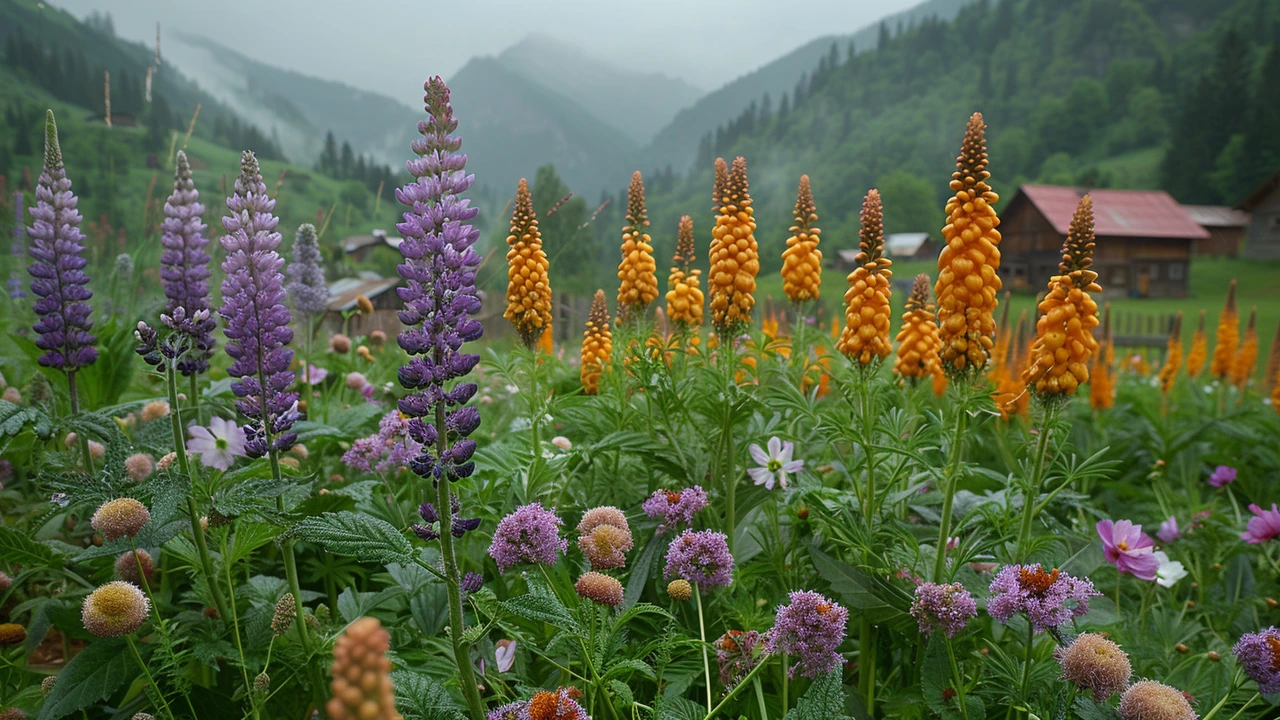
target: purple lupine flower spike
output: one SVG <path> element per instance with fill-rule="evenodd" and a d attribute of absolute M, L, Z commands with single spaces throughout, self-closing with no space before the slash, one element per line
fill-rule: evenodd
<path fill-rule="evenodd" d="M 28 251 L 34 260 L 27 270 L 32 275 L 31 292 L 40 298 L 34 302 L 33 309 L 39 317 L 33 329 L 41 336 L 35 344 L 45 352 L 38 360 L 42 366 L 57 368 L 70 372 L 92 364 L 98 357 L 90 318 L 91 308 L 86 302 L 93 296 L 87 285 L 89 279 L 83 271 L 88 262 L 82 257 L 84 236 L 79 229 L 81 216 L 76 208 L 78 202 L 64 168 L 53 111 L 49 110 L 46 117 L 46 139 L 44 165 L 36 187 L 36 204 L 31 210 L 33 225 L 27 228 L 32 243 Z"/>
<path fill-rule="evenodd" d="M 11 251 L 15 258 L 25 255 L 23 240 L 25 233 L 25 216 L 24 203 L 25 197 L 23 191 L 14 191 L 13 196 L 14 217 L 13 232 L 13 239 Z M 18 270 L 14 268 L 11 272 L 8 282 L 8 292 L 11 299 L 16 300 L 25 298 L 26 294 L 22 287 L 22 281 Z"/>
<path fill-rule="evenodd" d="M 299 312 L 311 315 L 321 314 L 327 310 L 328 290 L 315 225 L 309 224 L 299 225 L 292 249 L 293 261 L 286 270 L 289 278 L 287 290 L 294 307 Z"/>
<path fill-rule="evenodd" d="M 221 267 L 226 275 L 222 285 L 223 305 L 219 312 L 226 320 L 227 353 L 234 359 L 227 373 L 239 380 L 232 385 L 239 411 L 248 418 L 246 452 L 251 457 L 261 457 L 273 450 L 286 450 L 296 442 L 296 435 L 288 431 L 298 418 L 297 394 L 288 391 L 295 377 L 289 369 L 294 354 L 287 346 L 292 339 L 291 316 L 284 304 L 283 258 L 275 251 L 282 238 L 276 230 L 278 219 L 273 213 L 275 201 L 268 196 L 255 155 L 249 150 L 242 154 L 241 174 L 227 203 L 230 214 L 221 220 L 227 234 L 219 238 L 227 256 Z"/>
<path fill-rule="evenodd" d="M 424 100 L 429 119 L 418 124 L 420 137 L 411 146 L 418 157 L 407 162 L 405 167 L 417 179 L 396 191 L 397 199 L 409 209 L 397 227 L 405 241 L 399 246 L 405 261 L 397 269 L 407 283 L 397 291 L 405 306 L 398 316 L 407 328 L 397 337 L 401 348 L 414 357 L 398 371 L 401 385 L 414 392 L 399 402 L 399 409 L 410 418 L 409 435 L 423 446 L 409 466 L 421 477 L 456 479 L 469 476 L 475 468 L 470 460 L 477 444 L 465 438 L 478 426 L 479 416 L 473 407 L 462 407 L 477 391 L 476 383 L 459 383 L 446 390 L 446 384 L 471 372 L 480 356 L 458 352 L 464 342 L 479 339 L 484 329 L 472 316 L 481 309 L 474 279 L 482 257 L 472 248 L 480 232 L 467 223 L 479 212 L 458 196 L 472 184 L 474 177 L 465 173 L 466 156 L 458 151 L 462 140 L 450 134 L 458 127 L 449 100 L 449 90 L 438 76 L 426 82 Z M 441 456 L 436 458 L 434 444 L 442 431 L 453 443 Z M 442 429 L 436 427 L 435 410 L 441 405 L 449 410 Z"/>
<path fill-rule="evenodd" d="M 185 351 L 178 360 L 177 368 L 183 375 L 190 376 L 207 371 L 216 343 L 213 333 L 217 321 L 209 317 L 208 286 L 210 256 L 205 249 L 208 242 L 206 235 L 207 226 L 202 221 L 203 206 L 193 182 L 190 164 L 184 151 L 177 152 L 173 194 L 166 201 L 162 226 L 161 280 L 167 300 L 164 312 L 166 323 L 176 330 L 183 328 Z"/>

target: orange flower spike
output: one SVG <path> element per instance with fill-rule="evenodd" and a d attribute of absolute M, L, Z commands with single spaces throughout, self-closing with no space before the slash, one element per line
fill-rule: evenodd
<path fill-rule="evenodd" d="M 507 305 L 504 316 L 515 328 L 525 346 L 532 349 L 551 325 L 551 290 L 548 272 L 548 260 L 542 244 L 537 218 L 526 179 L 522 178 L 519 182 L 507 244 L 508 280 Z"/>
<path fill-rule="evenodd" d="M 718 214 L 713 233 L 710 255 L 711 270 L 708 279 L 712 324 L 722 339 L 734 336 L 750 323 L 755 302 L 756 278 L 760 267 L 757 241 L 753 238 L 756 227 L 747 178 L 745 158 L 739 157 L 734 160 L 731 171 L 722 179 L 722 161 L 717 162 L 716 179 Z"/>
<path fill-rule="evenodd" d="M 1114 403 L 1114 343 L 1111 335 L 1110 312 L 1110 306 L 1108 302 L 1104 307 L 1102 330 L 1102 339 L 1103 347 L 1095 356 L 1091 370 L 1090 385 L 1090 405 L 1095 411 L 1109 409 Z"/>
<path fill-rule="evenodd" d="M 385 655 L 390 647 L 390 636 L 377 619 L 370 617 L 362 617 L 351 624 L 338 638 L 334 646 L 334 661 L 332 667 L 332 697 L 325 706 L 331 720 L 401 720 L 401 715 L 396 712 L 394 691 L 391 676 L 391 660 Z"/>
<path fill-rule="evenodd" d="M 1029 408 L 1029 396 L 1025 384 L 1020 378 L 1029 351 L 1025 347 L 1024 342 L 1026 323 L 1026 311 L 1023 310 L 1016 325 L 1013 329 L 1009 343 L 1009 356 L 1004 359 L 998 373 L 993 372 L 993 378 L 996 382 L 996 390 L 993 399 L 1004 420 L 1008 420 L 1015 414 L 1026 415 Z"/>
<path fill-rule="evenodd" d="M 619 317 L 625 319 L 642 315 L 646 309 L 658 296 L 655 261 L 650 237 L 645 230 L 649 225 L 645 207 L 644 190 L 641 173 L 637 170 L 632 177 L 628 192 L 628 210 L 626 218 L 628 223 L 623 229 L 621 251 L 622 259 L 618 268 L 619 288 L 617 301 Z"/>
<path fill-rule="evenodd" d="M 1277 376 L 1280 375 L 1280 324 L 1277 329 L 1270 351 L 1267 364 L 1264 373 L 1264 382 L 1269 387 L 1275 384 Z M 1280 408 L 1277 408 L 1277 412 L 1280 412 Z"/>
<path fill-rule="evenodd" d="M 1210 365 L 1210 372 L 1213 377 L 1222 380 L 1228 379 L 1234 362 L 1239 343 L 1238 314 L 1236 303 L 1236 282 L 1233 278 L 1229 286 L 1226 302 L 1220 316 L 1216 332 L 1216 343 L 1214 348 Z"/>
<path fill-rule="evenodd" d="M 1233 361 L 1231 372 L 1231 382 L 1242 392 L 1253 375 L 1256 367 L 1259 350 L 1259 340 L 1256 328 L 1256 305 L 1251 310 L 1245 333 L 1238 352 Z"/>
<path fill-rule="evenodd" d="M 892 351 L 890 336 L 891 312 L 890 304 L 892 261 L 883 257 L 884 248 L 882 203 L 878 190 L 870 189 L 865 197 L 861 213 L 860 251 L 855 260 L 858 266 L 847 277 L 849 285 L 844 297 L 846 305 L 846 323 L 837 347 L 842 354 L 864 367 L 888 356 Z"/>
<path fill-rule="evenodd" d="M 1101 293 L 1101 287 L 1096 283 L 1097 273 L 1091 269 L 1094 244 L 1092 199 L 1086 194 L 1079 202 L 1064 242 L 1060 273 L 1049 280 L 1048 293 L 1037 307 L 1041 315 L 1037 323 L 1037 337 L 1033 347 L 1030 365 L 1023 373 L 1023 379 L 1041 397 L 1073 395 L 1079 384 L 1088 382 L 1090 363 L 1099 346 L 1092 330 L 1099 325 L 1098 308 L 1090 293 Z"/>
<path fill-rule="evenodd" d="M 1159 380 L 1162 392 L 1166 395 L 1170 393 L 1176 378 L 1182 362 L 1182 352 L 1181 333 L 1182 313 L 1178 312 L 1175 317 L 1167 344 L 1166 360 L 1159 373 Z"/>
<path fill-rule="evenodd" d="M 1208 358 L 1206 327 L 1205 323 L 1206 311 L 1201 309 L 1197 328 L 1193 336 L 1192 343 L 1187 358 L 1187 375 L 1192 378 L 1198 377 L 1204 369 Z"/>
<path fill-rule="evenodd" d="M 812 225 L 818 218 L 811 190 L 809 176 L 801 175 L 794 212 L 795 223 L 790 229 L 791 236 L 786 241 L 787 246 L 783 253 L 782 275 L 784 292 L 790 301 L 798 305 L 819 299 L 822 276 L 822 252 L 818 249 L 820 229 Z"/>
<path fill-rule="evenodd" d="M 680 218 L 677 242 L 666 295 L 667 309 L 667 316 L 678 330 L 687 332 L 701 327 L 703 321 L 704 295 L 700 285 L 701 270 L 690 267 L 695 258 L 695 246 L 692 218 L 686 215 Z"/>
<path fill-rule="evenodd" d="M 952 374 L 979 373 L 986 365 L 994 346 L 995 324 L 993 315 L 1002 284 L 997 274 L 1000 263 L 998 219 L 994 206 L 1000 198 L 988 184 L 985 126 L 981 113 L 974 113 L 969 119 L 957 165 L 949 187 L 955 194 L 946 204 L 947 223 L 942 231 L 946 244 L 940 254 L 938 263 L 939 273 L 935 287 L 941 338 L 943 345 L 940 355 L 945 369 Z"/>
<path fill-rule="evenodd" d="M 554 345 L 552 327 L 549 323 L 544 329 L 538 340 L 537 349 L 544 354 L 550 355 L 554 353 Z"/>
<path fill-rule="evenodd" d="M 1007 368 L 1010 339 L 1012 334 L 1008 325 L 1011 293 L 1005 290 L 1004 297 L 1004 306 L 1001 314 L 1001 318 L 997 326 L 997 332 L 994 349 L 991 373 L 993 377 L 1000 376 L 1002 369 Z"/>
<path fill-rule="evenodd" d="M 583 337 L 581 353 L 580 378 L 585 394 L 593 395 L 598 392 L 599 381 L 604 371 L 609 365 L 612 352 L 612 340 L 607 303 L 603 290 L 597 290 L 594 296 Z"/>
<path fill-rule="evenodd" d="M 930 296 L 931 289 L 928 274 L 922 273 L 915 277 L 911 294 L 907 300 L 901 320 L 901 328 L 896 338 L 899 346 L 893 371 L 901 377 L 910 379 L 914 382 L 920 379 L 941 376 L 945 379 L 939 356 L 940 342 Z"/>

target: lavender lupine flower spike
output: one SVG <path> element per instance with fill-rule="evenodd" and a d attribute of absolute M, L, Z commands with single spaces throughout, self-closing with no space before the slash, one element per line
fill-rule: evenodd
<path fill-rule="evenodd" d="M 303 224 L 298 227 L 292 250 L 293 261 L 286 270 L 289 278 L 287 290 L 294 307 L 299 312 L 312 315 L 323 313 L 327 310 L 328 292 L 315 226 L 311 224 Z"/>
<path fill-rule="evenodd" d="M 255 155 L 246 150 L 242 155 L 241 174 L 227 203 L 230 214 L 221 220 L 227 233 L 219 239 L 227 255 L 221 267 L 227 276 L 222 285 L 223 305 L 219 312 L 226 320 L 227 352 L 234 360 L 227 374 L 239 379 L 232 387 L 239 411 L 252 421 L 246 427 L 246 453 L 251 457 L 262 457 L 272 450 L 286 450 L 294 444 L 297 436 L 288 430 L 298 418 L 297 393 L 287 392 L 295 377 L 289 369 L 294 354 L 287 346 L 292 339 L 291 316 L 284 304 L 283 260 L 276 250 L 282 238 L 276 230 L 278 219 L 273 213 L 275 201 L 268 196 Z"/>
<path fill-rule="evenodd" d="M 25 197 L 23 192 L 16 190 L 13 194 L 14 220 L 13 229 L 13 239 L 11 251 L 16 258 L 25 254 L 23 243 L 25 219 L 24 203 Z M 18 269 L 13 269 L 8 282 L 8 292 L 11 299 L 16 300 L 25 298 L 26 294 L 22 287 L 22 282 Z"/>
<path fill-rule="evenodd" d="M 209 316 L 208 285 L 210 256 L 205 249 L 208 240 L 205 234 L 207 228 L 201 217 L 204 210 L 193 182 L 190 164 L 184 151 L 179 150 L 176 156 L 174 188 L 164 207 L 165 218 L 162 223 L 161 281 L 167 300 L 164 312 L 168 324 L 185 335 L 185 352 L 177 362 L 177 369 L 184 375 L 189 376 L 206 372 L 216 343 L 213 334 L 217 322 Z"/>
<path fill-rule="evenodd" d="M 422 452 L 409 465 L 421 477 L 458 479 L 472 474 L 475 442 L 465 439 L 480 423 L 476 408 L 463 406 L 477 391 L 476 383 L 460 383 L 447 390 L 444 384 L 470 373 L 480 356 L 458 352 L 463 343 L 480 338 L 484 328 L 471 317 L 482 307 L 475 287 L 475 273 L 482 259 L 473 247 L 480 232 L 466 223 L 478 214 L 468 200 L 457 197 L 472 184 L 474 176 L 464 174 L 466 156 L 458 151 L 462 141 L 450 134 L 458 127 L 449 102 L 449 90 L 438 76 L 426 83 L 425 104 L 429 119 L 418 124 L 420 137 L 411 146 L 417 157 L 405 163 L 409 171 L 417 180 L 396 191 L 398 200 L 410 208 L 397 227 L 405 241 L 399 246 L 405 261 L 397 269 L 408 283 L 397 291 L 405 306 L 398 316 L 407 328 L 397 338 L 401 347 L 414 357 L 398 371 L 401 385 L 415 393 L 399 401 L 399 409 L 411 418 L 409 435 L 422 445 Z M 439 432 L 454 443 L 438 458 L 433 452 Z M 443 415 L 445 427 L 436 427 L 438 406 L 457 408 Z"/>
<path fill-rule="evenodd" d="M 32 242 L 29 252 L 34 260 L 27 269 L 32 277 L 31 290 L 39 298 L 32 306 L 39 318 L 33 328 L 40 336 L 36 344 L 46 353 L 38 359 L 41 365 L 71 372 L 93 363 L 98 357 L 90 318 L 91 307 L 85 302 L 93 296 L 86 286 L 90 279 L 82 272 L 88 262 L 82 257 L 84 236 L 79 229 L 81 216 L 76 208 L 77 202 L 64 168 L 53 112 L 48 110 L 46 120 L 46 139 L 44 165 L 36 187 L 36 204 L 31 211 L 33 225 L 27 228 Z"/>

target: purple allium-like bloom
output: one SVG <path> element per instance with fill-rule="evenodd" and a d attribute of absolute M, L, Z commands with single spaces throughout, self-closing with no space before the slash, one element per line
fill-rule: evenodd
<path fill-rule="evenodd" d="M 1218 465 L 1206 481 L 1214 488 L 1221 488 L 1232 483 L 1236 480 L 1238 472 L 1236 468 L 1223 465 Z"/>
<path fill-rule="evenodd" d="M 709 530 L 699 531 L 686 530 L 669 544 L 664 573 L 665 578 L 679 577 L 697 585 L 701 590 L 713 586 L 729 586 L 733 579 L 734 559 L 729 550 L 725 534 Z"/>
<path fill-rule="evenodd" d="M 1014 614 L 1024 612 L 1037 633 L 1062 625 L 1088 612 L 1089 598 L 1101 595 L 1087 579 L 1077 579 L 1056 569 L 1046 572 L 1039 563 L 1026 565 L 1007 565 L 1001 568 L 989 586 L 991 596 L 987 604 L 988 613 L 999 622 L 1006 623 Z"/>
<path fill-rule="evenodd" d="M 178 359 L 176 367 L 183 375 L 190 376 L 207 371 L 216 343 L 213 333 L 217 322 L 209 314 L 208 285 L 210 256 L 207 251 L 206 225 L 201 221 L 204 209 L 194 185 L 190 164 L 184 151 L 177 151 L 174 188 L 164 207 L 165 218 L 161 226 L 162 264 L 160 273 L 164 292 L 167 299 L 164 315 L 175 322 L 191 318 L 190 324 L 177 328 L 183 337 L 185 351 Z"/>
<path fill-rule="evenodd" d="M 313 224 L 306 223 L 299 226 L 292 249 L 293 259 L 287 270 L 289 278 L 287 290 L 295 309 L 302 313 L 312 315 L 323 313 L 327 310 L 328 292 L 316 230 Z"/>
<path fill-rule="evenodd" d="M 13 194 L 14 217 L 13 232 L 13 239 L 11 251 L 15 258 L 25 255 L 23 240 L 25 233 L 25 224 L 24 193 L 16 190 Z M 22 283 L 19 271 L 15 268 L 11 273 L 8 282 L 8 292 L 11 299 L 16 300 L 25 298 L 26 294 L 22 288 Z"/>
<path fill-rule="evenodd" d="M 1280 630 L 1273 626 L 1259 632 L 1244 634 L 1232 650 L 1248 676 L 1258 683 L 1260 692 L 1264 694 L 1280 693 Z"/>
<path fill-rule="evenodd" d="M 449 90 L 438 76 L 424 84 L 427 120 L 419 123 L 420 138 L 411 145 L 417 157 L 405 165 L 416 180 L 395 191 L 400 202 L 409 208 L 397 228 L 404 239 L 399 248 L 405 261 L 397 267 L 406 284 L 397 291 L 405 306 L 397 315 L 406 328 L 398 337 L 399 345 L 413 358 L 397 373 L 402 387 L 414 392 L 399 401 L 399 410 L 413 419 L 408 432 L 423 448 L 409 466 L 421 477 L 458 479 L 470 476 L 475 467 L 471 459 L 477 444 L 465 438 L 479 425 L 479 413 L 466 405 L 478 389 L 476 383 L 459 383 L 446 390 L 446 384 L 471 372 L 480 356 L 458 352 L 464 343 L 478 339 L 484 331 L 480 322 L 471 318 L 481 307 L 474 279 L 482 257 L 473 248 L 480 231 L 467 223 L 479 212 L 458 196 L 471 185 L 475 177 L 465 174 L 466 155 L 459 152 L 462 140 L 450 134 L 458 127 L 449 100 Z M 443 437 L 452 443 L 437 456 L 436 441 Z"/>
<path fill-rule="evenodd" d="M 761 639 L 760 633 L 755 631 L 730 630 L 714 642 L 721 681 L 726 688 L 730 688 L 748 674 L 762 658 L 756 651 Z"/>
<path fill-rule="evenodd" d="M 1260 544 L 1280 536 L 1280 510 L 1274 502 L 1270 510 L 1266 510 L 1255 504 L 1250 504 L 1248 509 L 1256 516 L 1249 519 L 1247 523 L 1246 531 L 1240 534 L 1240 538 L 1251 544 Z"/>
<path fill-rule="evenodd" d="M 94 363 L 98 356 L 90 318 L 91 308 L 86 302 L 93 296 L 87 286 L 89 279 L 83 271 L 88 261 L 82 256 L 84 235 L 79 228 L 81 216 L 76 207 L 78 200 L 71 190 L 71 181 L 67 178 L 59 145 L 53 112 L 49 110 L 46 117 L 44 166 L 36 186 L 36 204 L 31 210 L 33 224 L 27 230 L 32 242 L 28 252 L 34 260 L 27 269 L 32 278 L 31 290 L 39 299 L 34 302 L 33 309 L 39 317 L 33 328 L 40 336 L 35 345 L 46 352 L 38 359 L 40 365 L 72 372 Z"/>
<path fill-rule="evenodd" d="M 770 654 L 784 653 L 798 656 L 799 662 L 789 669 L 790 676 L 794 677 L 797 670 L 804 676 L 810 678 L 838 669 L 844 662 L 837 649 L 844 639 L 848 610 L 818 593 L 810 591 L 794 591 L 789 593 L 790 604 L 778 607 L 774 626 L 765 636 L 766 649 Z"/>
<path fill-rule="evenodd" d="M 519 507 L 500 521 L 495 531 L 488 553 L 496 562 L 500 572 L 505 573 L 507 569 L 519 563 L 554 564 L 560 555 L 567 550 L 567 541 L 559 537 L 559 528 L 564 522 L 550 510 L 546 510 L 539 501 Z"/>
<path fill-rule="evenodd" d="M 976 603 L 971 594 L 960 583 L 944 584 L 927 582 L 916 588 L 914 600 L 909 612 L 917 621 L 921 632 L 927 634 L 938 628 L 945 630 L 948 637 L 953 637 L 965 627 L 969 619 L 977 615 Z"/>
<path fill-rule="evenodd" d="M 299 416 L 296 393 L 287 391 L 296 377 L 289 369 L 294 354 L 287 346 L 293 337 L 290 312 L 285 308 L 282 268 L 285 262 L 276 251 L 282 237 L 277 231 L 278 219 L 273 213 L 275 202 L 267 193 L 255 155 L 250 151 L 244 151 L 234 194 L 226 201 L 230 214 L 221 220 L 227 233 L 220 240 L 227 256 L 221 267 L 227 276 L 222 285 L 223 305 L 219 312 L 227 321 L 224 332 L 228 340 L 226 351 L 234 360 L 227 373 L 238 380 L 232 387 L 239 411 L 248 418 L 246 452 L 251 457 L 262 457 L 270 452 L 287 450 L 294 444 L 297 435 L 288 431 Z"/>
<path fill-rule="evenodd" d="M 527 717 L 528 701 L 516 701 L 498 707 L 488 712 L 486 716 L 486 720 L 523 720 Z"/>
<path fill-rule="evenodd" d="M 394 410 L 384 415 L 379 424 L 379 431 L 374 435 L 356 440 L 341 458 L 342 462 L 352 468 L 362 472 L 388 472 L 407 465 L 420 453 L 420 443 L 409 435 L 410 420 L 398 411 Z"/>
<path fill-rule="evenodd" d="M 1161 522 L 1159 531 L 1156 534 L 1162 543 L 1169 544 L 1181 538 L 1182 536 L 1177 520 L 1175 516 L 1171 516 L 1166 520 Z"/>
<path fill-rule="evenodd" d="M 1141 525 L 1134 525 L 1130 520 L 1101 520 L 1096 525 L 1096 530 L 1103 543 L 1105 556 L 1108 561 L 1115 565 L 1120 573 L 1131 573 L 1140 579 L 1150 581 L 1155 579 L 1159 564 L 1154 555 L 1154 542 L 1149 536 L 1141 532 Z"/>
<path fill-rule="evenodd" d="M 706 507 L 709 495 L 700 487 L 695 485 L 682 491 L 657 491 L 642 503 L 642 509 L 649 517 L 662 520 L 658 530 L 659 534 L 682 525 L 690 525 L 696 513 Z"/>

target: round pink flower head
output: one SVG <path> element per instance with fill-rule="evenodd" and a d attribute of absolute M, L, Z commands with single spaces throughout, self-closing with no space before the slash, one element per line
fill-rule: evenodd
<path fill-rule="evenodd" d="M 1154 541 L 1141 531 L 1141 525 L 1135 525 L 1128 520 L 1102 520 L 1097 523 L 1096 530 L 1103 543 L 1105 556 L 1108 561 L 1115 565 L 1120 573 L 1131 573 L 1140 579 L 1150 581 L 1155 579 L 1160 564 L 1154 556 Z"/>
<path fill-rule="evenodd" d="M 1124 691 L 1128 686 L 1131 673 L 1131 665 L 1127 654 L 1115 643 L 1099 634 L 1083 633 L 1075 638 L 1069 646 L 1055 649 L 1054 654 L 1063 671 L 1062 678 L 1075 684 L 1078 688 L 1092 693 L 1095 701 L 1103 702 L 1116 693 Z"/>
<path fill-rule="evenodd" d="M 120 498 L 106 502 L 100 506 L 91 518 L 91 526 L 100 533 L 108 541 L 113 541 L 123 537 L 133 537 L 152 519 L 148 510 L 140 501 L 133 498 Z"/>
<path fill-rule="evenodd" d="M 936 629 L 944 629 L 948 637 L 953 637 L 965 627 L 969 619 L 977 615 L 976 603 L 971 594 L 960 583 L 942 584 L 927 582 L 916 588 L 914 600 L 909 612 L 917 621 L 921 632 L 927 634 Z"/>
<path fill-rule="evenodd" d="M 1006 565 L 999 570 L 989 586 L 990 597 L 987 603 L 987 610 L 991 617 L 1004 624 L 1015 614 L 1024 613 L 1037 633 L 1062 625 L 1088 612 L 1089 598 L 1100 595 L 1089 580 L 1075 578 L 1057 569 L 1046 571 L 1037 563 L 1028 565 Z"/>
<path fill-rule="evenodd" d="M 116 575 L 123 580 L 137 584 L 141 582 L 139 571 L 139 564 L 149 583 L 154 573 L 154 560 L 148 551 L 144 549 L 137 549 L 136 554 L 132 551 L 126 551 L 118 556 L 114 565 Z"/>
<path fill-rule="evenodd" d="M 365 376 L 359 372 L 353 371 L 348 373 L 345 379 L 346 387 L 353 390 L 362 390 L 365 386 L 369 384 Z"/>
<path fill-rule="evenodd" d="M 496 528 L 488 553 L 496 562 L 500 572 L 505 573 L 508 568 L 520 563 L 553 565 L 567 548 L 567 542 L 559 537 L 559 527 L 564 523 L 552 511 L 545 508 L 538 502 L 520 507 L 502 519 Z"/>
<path fill-rule="evenodd" d="M 1251 544 L 1260 544 L 1271 540 L 1280 535 L 1280 509 L 1273 503 L 1270 510 L 1266 510 L 1255 504 L 1250 504 L 1248 510 L 1256 516 L 1248 520 L 1245 532 L 1240 534 L 1240 538 Z"/>
<path fill-rule="evenodd" d="M 612 577 L 598 572 L 590 571 L 583 574 L 575 584 L 575 589 L 578 595 L 603 605 L 614 607 L 622 603 L 624 592 L 621 582 Z"/>
<path fill-rule="evenodd" d="M 658 490 L 642 503 L 642 510 L 651 518 L 662 520 L 658 530 L 659 535 L 682 525 L 690 525 L 695 514 L 708 505 L 708 495 L 701 487 L 696 485 L 682 491 Z"/>
<path fill-rule="evenodd" d="M 580 535 L 585 535 L 602 525 L 612 526 L 630 533 L 629 526 L 625 514 L 615 507 L 611 506 L 603 506 L 589 509 L 583 516 L 577 528 Z"/>
<path fill-rule="evenodd" d="M 1260 693 L 1271 694 L 1280 692 L 1280 631 L 1273 626 L 1256 633 L 1245 633 L 1233 648 L 1234 654 L 1248 676 L 1258 684 Z"/>
<path fill-rule="evenodd" d="M 771 654 L 784 653 L 797 656 L 799 661 L 788 670 L 792 678 L 798 670 L 801 675 L 811 678 L 835 670 L 844 663 L 837 650 L 844 639 L 848 613 L 846 609 L 818 593 L 809 591 L 794 591 L 789 594 L 790 604 L 777 609 L 774 627 L 765 635 L 766 650 Z"/>
<path fill-rule="evenodd" d="M 687 530 L 669 543 L 664 577 L 668 579 L 675 577 L 683 578 L 697 585 L 702 589 L 712 586 L 727 586 L 731 584 L 735 561 L 728 548 L 726 534 L 708 530 L 697 532 Z"/>
<path fill-rule="evenodd" d="M 120 637 L 136 631 L 146 619 L 149 613 L 149 602 L 145 594 L 133 584 L 121 581 L 114 581 L 99 587 L 85 598 L 82 608 L 82 621 L 86 630 L 99 637 Z"/>
<path fill-rule="evenodd" d="M 1197 715 L 1190 705 L 1183 693 L 1175 688 L 1150 680 L 1141 680 L 1131 686 L 1123 693 L 1119 707 L 1119 713 L 1124 720 L 1195 720 Z"/>
<path fill-rule="evenodd" d="M 624 567 L 626 563 L 625 553 L 633 549 L 633 538 L 624 514 L 612 505 L 592 509 L 585 513 L 577 528 L 580 534 L 578 541 L 579 549 L 591 564 L 594 570 L 610 569 Z"/>
<path fill-rule="evenodd" d="M 140 482 L 146 479 L 151 475 L 155 468 L 153 459 L 150 454 L 142 453 L 136 453 L 126 458 L 124 462 L 124 467 L 129 478 L 135 482 Z"/>
<path fill-rule="evenodd" d="M 1221 488 L 1232 483 L 1236 480 L 1238 472 L 1236 468 L 1219 464 L 1207 480 L 1208 484 L 1215 488 Z"/>

